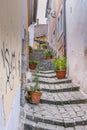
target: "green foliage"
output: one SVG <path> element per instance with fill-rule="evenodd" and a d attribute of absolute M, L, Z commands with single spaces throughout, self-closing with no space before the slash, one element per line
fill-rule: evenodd
<path fill-rule="evenodd" d="M 60 70 L 65 70 L 66 68 L 66 58 L 64 57 L 60 58 L 62 59 L 55 58 L 52 60 L 54 64 L 54 69 L 55 71 Z"/>
<path fill-rule="evenodd" d="M 39 46 L 43 47 L 47 47 L 48 46 L 44 43 Z"/>
<path fill-rule="evenodd" d="M 45 58 L 47 56 L 53 56 L 53 54 L 51 50 L 46 50 L 44 53 Z"/>
<path fill-rule="evenodd" d="M 38 63 L 38 61 L 33 59 L 29 61 L 29 64 L 33 64 L 37 65 Z"/>
<path fill-rule="evenodd" d="M 28 48 L 32 50 L 32 47 L 31 46 L 27 46 L 30 47 Z"/>
<path fill-rule="evenodd" d="M 35 75 L 33 81 L 35 83 L 34 86 L 31 86 L 31 85 L 26 88 L 26 91 L 41 91 L 39 84 L 39 78 L 37 74 L 38 73 L 38 69 L 36 69 L 34 75 Z"/>
<path fill-rule="evenodd" d="M 28 102 L 30 99 L 31 98 L 30 95 L 26 94 L 25 95 L 25 100 Z"/>

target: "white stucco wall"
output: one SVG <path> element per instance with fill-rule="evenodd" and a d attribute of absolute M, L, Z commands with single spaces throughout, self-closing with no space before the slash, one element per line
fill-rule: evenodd
<path fill-rule="evenodd" d="M 20 86 L 19 86 L 16 92 L 16 94 L 14 98 L 10 112 L 9 117 L 9 119 L 4 129 L 5 130 L 18 130 L 19 124 L 19 120 L 20 106 Z"/>
<path fill-rule="evenodd" d="M 67 37 L 67 51 L 68 65 L 69 75 L 73 81 L 74 83 L 79 84 L 80 84 L 82 90 L 84 90 L 87 94 L 87 19 L 86 15 L 87 11 L 87 0 L 66 0 L 66 29 L 67 35 L 66 33 Z"/>
<path fill-rule="evenodd" d="M 16 130 L 15 124 L 17 127 L 17 123 L 16 120 L 18 116 L 17 116 L 19 113 L 20 99 L 19 101 L 20 96 L 19 89 L 20 81 L 20 77 L 21 59 L 21 49 L 22 41 L 21 37 L 22 25 L 22 0 L 1 0 L 0 3 L 0 98 L 3 94 L 3 101 L 2 101 L 2 97 L 1 100 L 2 102 L 0 104 L 0 113 L 3 111 L 1 116 L 1 113 L 0 116 L 0 128 L 1 126 L 6 130 Z M 14 105 L 15 103 L 14 102 L 18 103 L 15 105 Z M 4 121 L 4 127 L 3 124 L 3 119 Z M 2 130 L 1 127 L 0 130 Z M 13 123 L 12 121 L 13 119 Z"/>

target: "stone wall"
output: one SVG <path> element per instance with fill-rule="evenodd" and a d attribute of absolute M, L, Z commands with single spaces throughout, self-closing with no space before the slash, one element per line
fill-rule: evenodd
<path fill-rule="evenodd" d="M 77 0 L 66 0 L 66 24 L 67 28 L 66 26 L 67 38 L 67 50 L 68 66 L 68 72 L 70 76 L 74 83 L 79 84 L 80 84 L 82 90 L 84 90 L 87 94 L 87 19 L 86 15 L 87 9 L 87 1 L 85 0 L 81 1 Z"/>

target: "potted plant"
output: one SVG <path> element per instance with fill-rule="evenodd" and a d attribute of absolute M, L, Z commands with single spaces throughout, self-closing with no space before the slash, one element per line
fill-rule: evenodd
<path fill-rule="evenodd" d="M 53 57 L 52 51 L 50 50 L 46 50 L 44 53 L 44 55 L 46 58 L 47 59 L 52 59 Z"/>
<path fill-rule="evenodd" d="M 34 83 L 34 87 L 33 85 L 28 86 L 26 90 L 27 90 L 27 101 L 34 104 L 38 104 L 40 101 L 40 97 L 41 99 L 42 92 L 39 86 L 39 77 L 37 75 L 37 71 L 35 71 L 35 76 L 33 80 L 35 84 Z"/>
<path fill-rule="evenodd" d="M 47 49 L 47 45 L 44 43 L 40 45 L 41 47 L 41 49 Z"/>
<path fill-rule="evenodd" d="M 56 73 L 57 78 L 61 79 L 64 78 L 65 78 L 66 74 L 66 58 L 64 57 L 60 58 L 62 59 L 54 58 L 53 61 L 54 65 L 54 69 Z"/>
<path fill-rule="evenodd" d="M 32 51 L 32 47 L 30 45 L 29 47 L 29 53 L 33 52 Z"/>
<path fill-rule="evenodd" d="M 29 61 L 29 68 L 33 70 L 37 68 L 36 67 L 38 63 L 38 61 L 33 59 Z"/>

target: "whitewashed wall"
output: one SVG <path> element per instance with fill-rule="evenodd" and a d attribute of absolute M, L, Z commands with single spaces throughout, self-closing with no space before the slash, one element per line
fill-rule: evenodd
<path fill-rule="evenodd" d="M 19 87 L 14 98 L 14 99 L 10 112 L 9 119 L 6 125 L 5 130 L 18 130 L 18 128 L 19 122 L 18 124 L 19 120 L 20 106 L 20 87 Z"/>
<path fill-rule="evenodd" d="M 0 98 L 3 94 L 3 102 L 1 98 L 0 100 L 0 130 L 4 130 L 1 127 L 4 127 L 5 130 L 16 130 L 17 123 L 19 112 L 20 100 L 19 102 L 20 96 L 19 90 L 20 80 L 20 73 L 21 63 L 21 47 L 22 43 L 21 39 L 22 21 L 22 0 L 1 0 L 0 3 Z M 2 122 L 4 119 L 4 125 Z M 1 115 L 1 111 L 3 111 L 2 113 Z"/>
<path fill-rule="evenodd" d="M 68 65 L 68 71 L 70 76 L 74 83 L 79 84 L 80 84 L 82 90 L 84 90 L 87 94 L 87 16 L 86 18 L 87 10 L 87 0 L 66 0 L 66 24 L 67 40 L 67 49 Z"/>

